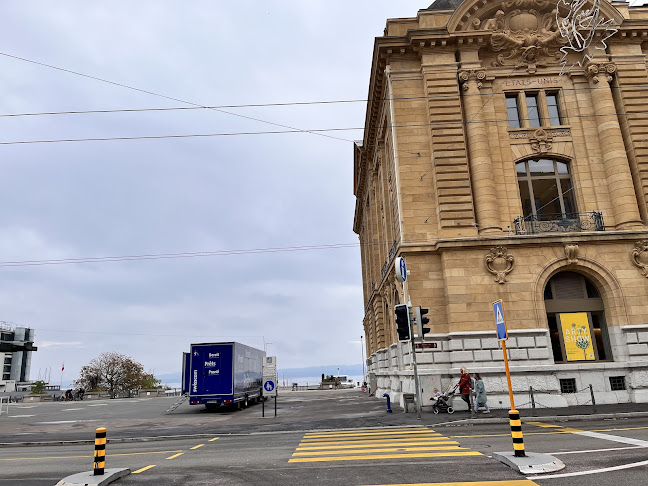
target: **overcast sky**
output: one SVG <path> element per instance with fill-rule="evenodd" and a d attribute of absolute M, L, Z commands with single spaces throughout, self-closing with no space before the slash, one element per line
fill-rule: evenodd
<path fill-rule="evenodd" d="M 363 138 L 361 130 L 329 133 L 340 140 L 309 134 L 278 134 L 172 139 L 72 142 L 0 145 L 2 172 L 0 199 L 0 262 L 276 248 L 358 243 L 352 227 L 354 213 L 352 140 Z M 210 106 L 351 100 L 367 97 L 373 43 L 389 17 L 412 17 L 431 1 L 288 1 L 101 1 L 4 1 L 0 46 L 1 114 L 183 107 L 190 105 L 5 56 L 17 56 L 197 104 Z M 33 356 L 31 379 L 51 366 L 53 383 L 59 383 L 61 366 L 65 362 L 64 381 L 77 377 L 79 368 L 103 351 L 117 351 L 129 355 L 157 374 L 180 372 L 181 354 L 193 342 L 235 340 L 262 348 L 265 342 L 281 368 L 360 363 L 363 308 L 359 248 L 349 248 L 96 263 L 0 267 L 0 320 L 35 328 L 39 350 Z M 40 140 L 276 131 L 286 128 L 205 109 L 123 113 L 0 117 L 0 142 Z M 302 129 L 363 127 L 366 102 L 226 109 L 234 113 Z"/>

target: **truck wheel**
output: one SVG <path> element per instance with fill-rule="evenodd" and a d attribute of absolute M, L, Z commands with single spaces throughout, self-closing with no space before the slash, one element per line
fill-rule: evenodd
<path fill-rule="evenodd" d="M 248 396 L 246 395 L 244 400 L 243 407 L 244 408 L 248 408 L 249 405 L 248 400 Z"/>

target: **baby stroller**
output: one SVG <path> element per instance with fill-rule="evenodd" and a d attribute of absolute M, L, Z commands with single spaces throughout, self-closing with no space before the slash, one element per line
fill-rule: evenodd
<path fill-rule="evenodd" d="M 437 414 L 440 412 L 448 412 L 446 413 L 451 414 L 455 411 L 451 405 L 452 400 L 458 387 L 458 383 L 449 386 L 445 393 L 435 398 L 435 396 L 429 400 L 433 400 L 432 407 L 434 413 Z"/>

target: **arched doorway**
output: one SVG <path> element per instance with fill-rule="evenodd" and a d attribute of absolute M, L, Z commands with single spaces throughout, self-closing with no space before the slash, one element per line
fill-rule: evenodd
<path fill-rule="evenodd" d="M 604 305 L 598 288 L 587 277 L 575 272 L 565 271 L 554 275 L 548 282 L 544 291 L 544 298 L 554 360 L 557 364 L 580 361 L 612 361 L 612 357 L 605 317 Z"/>

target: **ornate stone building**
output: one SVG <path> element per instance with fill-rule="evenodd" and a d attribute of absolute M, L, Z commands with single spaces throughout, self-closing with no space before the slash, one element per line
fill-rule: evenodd
<path fill-rule="evenodd" d="M 368 371 L 372 387 L 402 401 L 402 392 L 414 392 L 409 343 L 398 343 L 393 307 L 407 300 L 430 309 L 431 332 L 416 347 L 425 405 L 434 387 L 445 388 L 457 379 L 460 366 L 483 375 L 491 406 L 509 407 L 502 352 L 496 337 L 492 302 L 502 298 L 510 337 L 507 343 L 517 406 L 527 407 L 530 385 L 540 405 L 559 406 L 589 402 L 591 384 L 598 402 L 648 402 L 648 69 L 648 8 L 603 0 L 580 7 L 565 0 L 438 0 L 415 17 L 388 20 L 384 35 L 375 41 L 364 137 L 354 148 L 355 231 L 361 244 Z M 405 289 L 394 276 L 394 257 L 403 256 L 410 272 Z M 582 15 L 584 7 L 599 15 Z"/>

